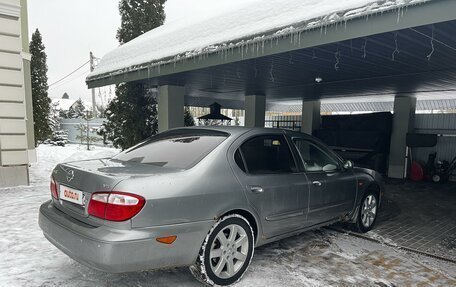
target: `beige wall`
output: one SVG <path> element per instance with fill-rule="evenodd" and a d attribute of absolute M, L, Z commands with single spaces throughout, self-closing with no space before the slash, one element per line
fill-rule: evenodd
<path fill-rule="evenodd" d="M 28 78 L 24 75 L 24 53 L 23 40 L 21 36 L 21 0 L 0 0 L 0 187 L 28 183 L 27 166 L 29 162 L 29 157 L 26 120 L 26 98 L 24 82 Z M 15 174 L 18 176 L 5 176 L 8 174 Z M 26 54 L 25 58 L 29 58 Z M 26 18 L 24 23 L 27 23 Z"/>

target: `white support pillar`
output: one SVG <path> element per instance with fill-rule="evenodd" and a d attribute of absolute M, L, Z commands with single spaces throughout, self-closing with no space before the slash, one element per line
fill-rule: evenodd
<path fill-rule="evenodd" d="M 266 99 L 266 95 L 249 95 L 245 97 L 245 127 L 265 127 L 265 121 Z"/>
<path fill-rule="evenodd" d="M 311 135 L 312 135 L 314 130 L 320 128 L 321 120 L 321 104 L 320 100 L 312 101 L 303 100 L 302 105 L 302 113 L 301 128 L 301 132 Z"/>
<path fill-rule="evenodd" d="M 412 97 L 396 97 L 394 103 L 394 107 L 393 126 L 391 138 L 389 160 L 388 177 L 392 178 L 403 179 L 406 166 L 405 160 L 406 158 L 406 136 L 408 132 L 414 132 L 416 103 L 416 98 Z"/>
<path fill-rule="evenodd" d="M 158 103 L 158 127 L 159 133 L 173 128 L 180 127 L 184 127 L 184 105 L 185 87 L 165 85 L 159 87 Z"/>

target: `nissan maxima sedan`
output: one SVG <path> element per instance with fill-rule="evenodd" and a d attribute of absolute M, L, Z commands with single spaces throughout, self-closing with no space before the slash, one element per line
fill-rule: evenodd
<path fill-rule="evenodd" d="M 195 277 L 205 284 L 226 286 L 238 282 L 247 269 L 253 257 L 255 247 L 312 229 L 342 221 L 351 223 L 361 232 L 367 232 L 374 226 L 383 191 L 382 177 L 372 170 L 357 168 L 349 161 L 344 161 L 316 138 L 305 134 L 277 129 L 231 127 L 194 127 L 174 129 L 158 134 L 112 158 L 78 161 L 58 164 L 53 171 L 50 184 L 51 200 L 41 205 L 39 217 L 39 224 L 46 238 L 67 255 L 85 265 L 106 272 L 118 273 L 175 267 L 188 266 Z"/>

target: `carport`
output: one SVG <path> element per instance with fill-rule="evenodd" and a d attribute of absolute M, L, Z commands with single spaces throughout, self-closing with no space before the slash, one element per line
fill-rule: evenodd
<path fill-rule="evenodd" d="M 433 106 L 443 109 L 456 109 L 456 12 L 456 0 L 431 0 L 380 1 L 364 0 L 336 1 L 329 0 L 309 1 L 288 0 L 284 1 L 271 1 L 215 17 L 197 24 L 172 23 L 145 34 L 107 54 L 87 80 L 88 87 L 93 88 L 125 82 L 141 81 L 158 91 L 159 131 L 183 125 L 183 105 L 206 107 L 216 101 L 225 108 L 246 109 L 246 126 L 257 127 L 265 125 L 265 111 L 275 107 L 300 104 L 302 108 L 301 131 L 311 134 L 320 126 L 322 109 L 332 109 L 349 98 L 352 106 L 372 111 L 374 106 L 391 105 L 394 112 L 387 172 L 390 178 L 403 179 L 406 155 L 406 135 L 415 129 L 415 108 Z"/>
<path fill-rule="evenodd" d="M 405 138 L 407 133 L 413 129 L 414 115 L 417 100 L 445 100 L 446 105 L 456 108 L 455 84 L 456 66 L 456 39 L 453 34 L 456 28 L 456 2 L 449 0 L 419 1 L 364 1 L 337 4 L 331 1 L 318 1 L 332 8 L 320 8 L 322 4 L 302 4 L 300 0 L 283 2 L 291 7 L 276 7 L 277 13 L 283 10 L 286 19 L 266 11 L 272 7 L 256 7 L 254 13 L 247 7 L 243 10 L 217 17 L 195 25 L 166 25 L 148 33 L 107 54 L 86 81 L 90 88 L 131 81 L 143 81 L 159 90 L 159 130 L 183 125 L 183 116 L 178 112 L 184 105 L 207 106 L 216 101 L 226 108 L 242 108 L 246 110 L 246 126 L 264 126 L 264 114 L 268 105 L 287 104 L 302 100 L 302 131 L 310 133 L 319 125 L 320 101 L 329 98 L 360 97 L 360 102 L 381 97 L 394 97 L 394 117 L 388 173 L 389 177 L 402 178 L 405 164 Z M 194 41 L 192 35 L 201 37 L 201 45 Z M 159 52 L 160 46 L 170 53 Z M 314 14 L 305 11 L 316 9 Z M 263 31 L 255 26 L 265 27 Z M 256 34 L 248 34 L 250 29 Z M 160 59 L 156 55 L 166 55 Z M 213 37 L 214 32 L 221 36 Z"/>

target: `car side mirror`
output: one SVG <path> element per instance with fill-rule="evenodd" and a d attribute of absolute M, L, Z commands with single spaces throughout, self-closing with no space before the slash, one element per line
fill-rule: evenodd
<path fill-rule="evenodd" d="M 344 164 L 344 169 L 352 169 L 354 167 L 354 163 L 350 160 L 347 160 Z"/>

